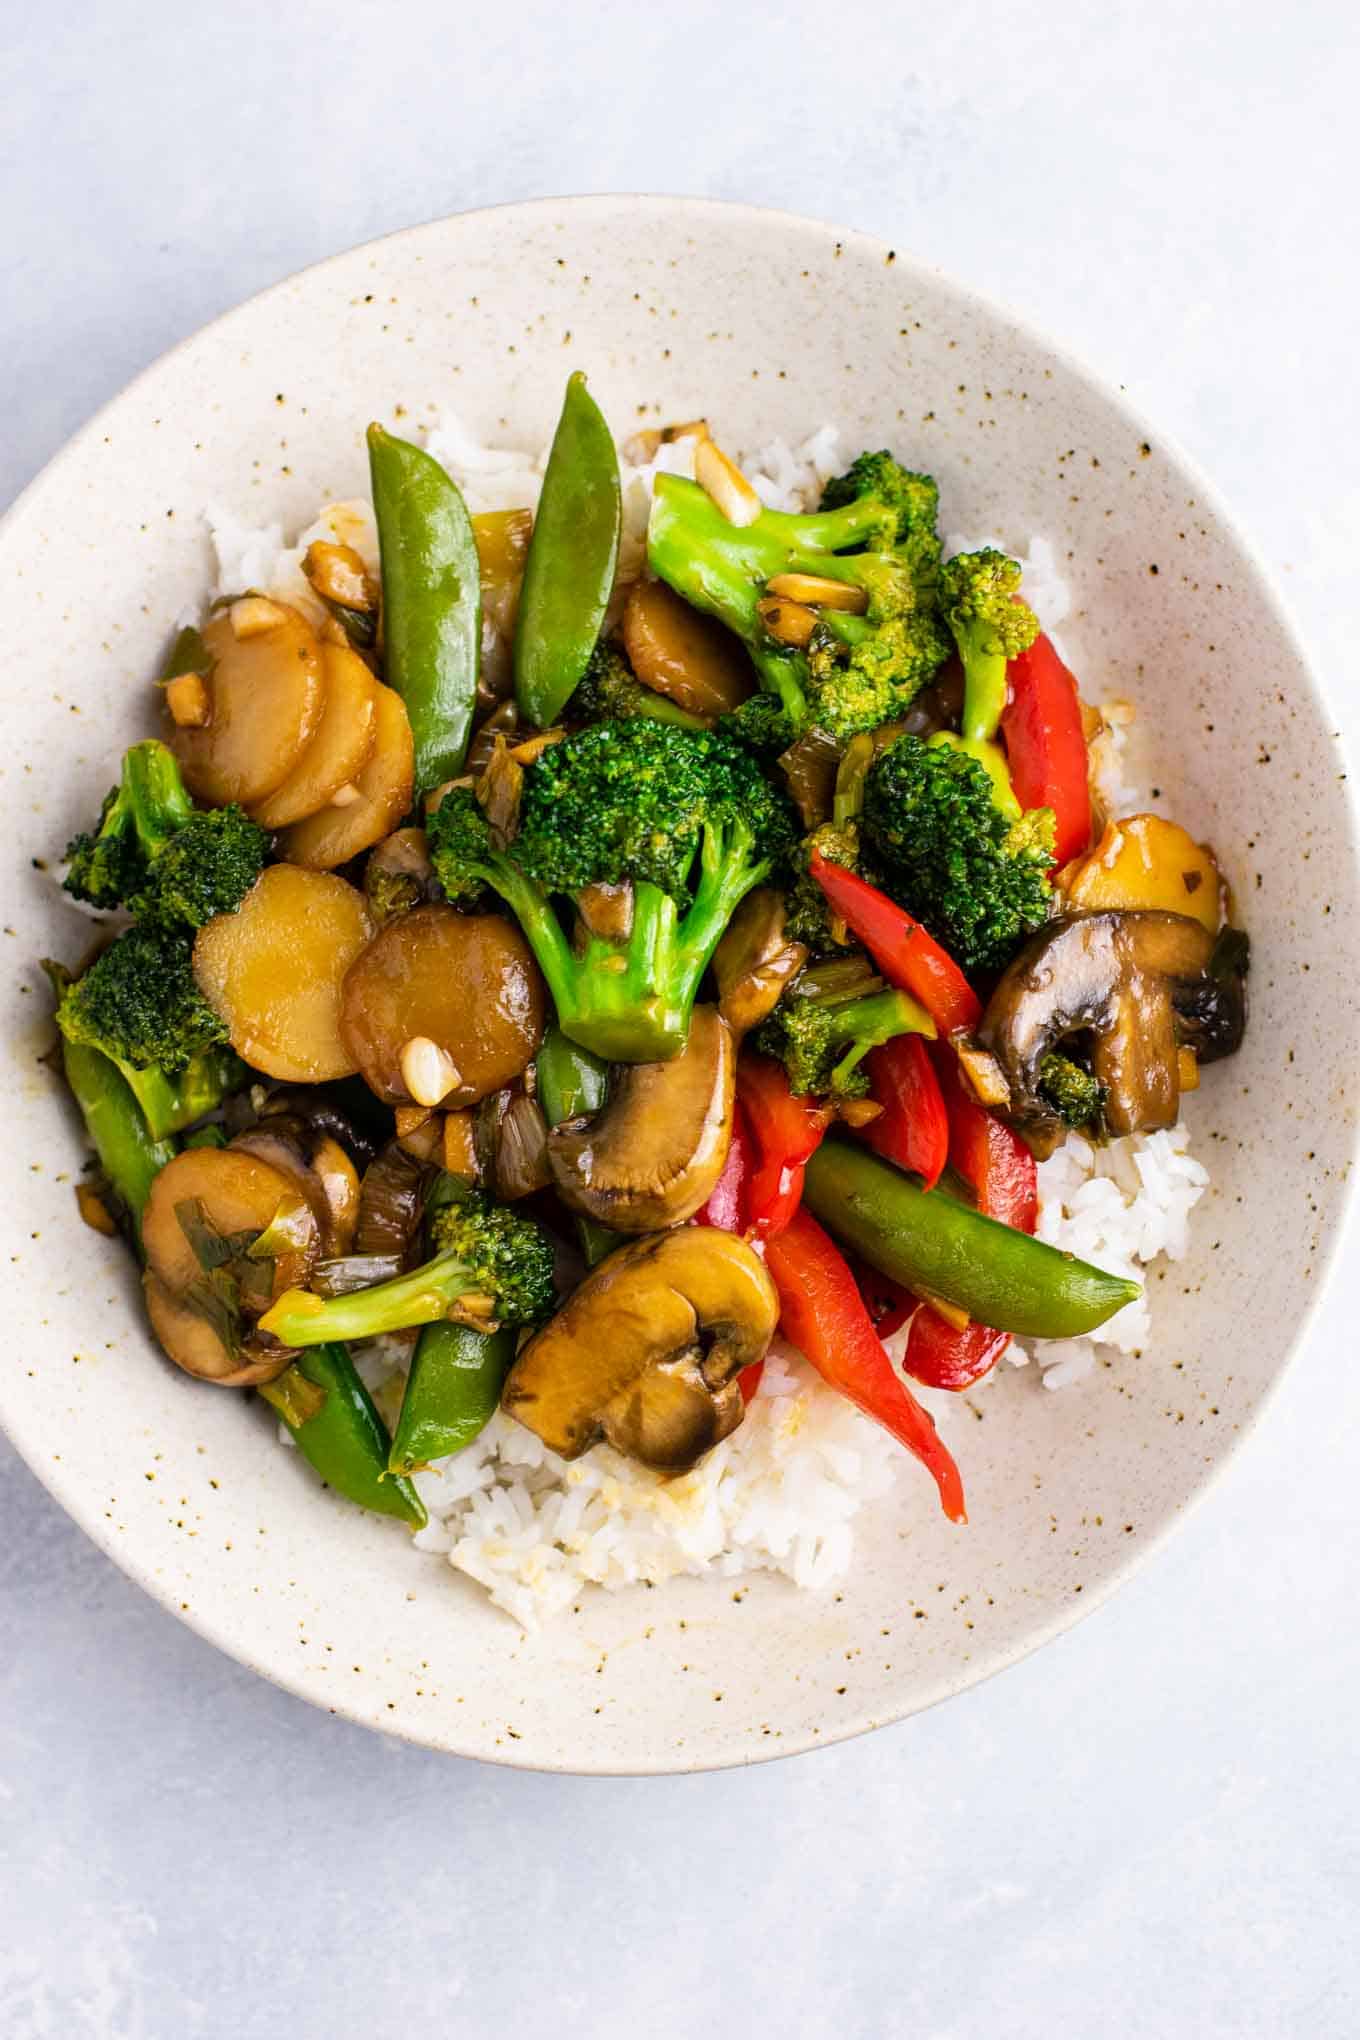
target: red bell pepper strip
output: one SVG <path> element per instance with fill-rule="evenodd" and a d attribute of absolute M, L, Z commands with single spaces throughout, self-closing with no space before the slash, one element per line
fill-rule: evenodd
<path fill-rule="evenodd" d="M 910 1291 L 862 1261 L 851 1262 L 860 1291 L 879 1339 L 886 1342 L 910 1320 L 911 1329 L 901 1364 L 905 1372 L 929 1387 L 957 1391 L 972 1385 L 993 1367 L 1010 1342 L 1010 1335 L 973 1322 L 959 1331 Z"/>
<path fill-rule="evenodd" d="M 750 1230 L 767 1239 L 785 1228 L 802 1200 L 804 1165 L 819 1145 L 834 1113 L 828 1102 L 793 1095 L 782 1066 L 765 1056 L 743 1055 L 738 1066 L 736 1087 L 758 1155 L 749 1186 Z"/>
<path fill-rule="evenodd" d="M 949 1163 L 973 1190 L 978 1208 L 984 1215 L 1033 1235 L 1037 1221 L 1038 1203 L 1036 1162 L 1028 1146 L 1012 1129 L 970 1095 L 959 1072 L 957 1058 L 947 1044 L 934 1044 L 929 1051 L 947 1114 Z"/>
<path fill-rule="evenodd" d="M 933 1308 L 922 1304 L 913 1318 L 903 1365 L 905 1371 L 922 1384 L 939 1389 L 959 1391 L 975 1383 L 994 1366 L 1010 1342 L 1010 1334 L 971 1322 L 962 1332 L 946 1322 Z"/>
<path fill-rule="evenodd" d="M 864 1060 L 873 1099 L 885 1108 L 864 1129 L 864 1136 L 875 1151 L 901 1167 L 921 1175 L 927 1190 L 935 1187 L 949 1154 L 949 1122 L 939 1084 L 923 1037 L 903 1034 L 871 1051 Z M 945 1053 L 953 1062 L 953 1052 L 946 1047 Z"/>
<path fill-rule="evenodd" d="M 808 867 L 835 912 L 870 952 L 885 977 L 893 984 L 910 993 L 930 1014 L 942 1036 L 976 1025 L 982 1014 L 981 1003 L 956 964 L 913 917 L 852 871 L 830 862 L 814 849 Z"/>
<path fill-rule="evenodd" d="M 808 1212 L 796 1211 L 784 1231 L 768 1240 L 765 1262 L 780 1297 L 782 1329 L 827 1382 L 883 1426 L 918 1458 L 936 1481 L 944 1514 L 952 1521 L 966 1522 L 963 1487 L 956 1464 L 937 1433 L 934 1422 L 901 1382 L 878 1338 L 850 1270 L 834 1244 Z"/>
<path fill-rule="evenodd" d="M 744 1236 L 750 1226 L 750 1187 L 755 1165 L 754 1152 L 745 1114 L 739 1100 L 734 1103 L 730 1143 L 724 1167 L 706 1203 L 696 1216 L 696 1223 Z"/>
<path fill-rule="evenodd" d="M 1060 866 L 1087 849 L 1092 835 L 1088 756 L 1076 680 L 1061 660 L 1047 637 L 1040 633 L 1029 649 L 1010 661 L 1007 668 L 1008 699 L 1001 723 L 1013 789 L 1023 808 L 1051 807 L 1056 821 L 1055 858 Z"/>

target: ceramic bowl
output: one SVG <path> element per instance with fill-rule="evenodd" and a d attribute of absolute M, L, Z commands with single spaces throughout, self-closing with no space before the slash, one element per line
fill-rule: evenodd
<path fill-rule="evenodd" d="M 9 650 L 0 771 L 17 854 L 4 875 L 9 1122 L 2 1160 L 10 1271 L 0 1417 L 25 1459 L 85 1530 L 148 1592 L 231 1655 L 324 1708 L 439 1749 L 520 1765 L 583 1771 L 679 1771 L 743 1763 L 840 1739 L 923 1708 L 997 1671 L 1091 1610 L 1175 1524 L 1236 1448 L 1297 1344 L 1337 1235 L 1356 1136 L 1357 1050 L 1342 1015 L 1360 978 L 1356 832 L 1333 728 L 1272 589 L 1203 477 L 1114 391 L 994 305 L 872 240 L 791 217 L 688 200 L 602 198 L 523 205 L 445 220 L 343 255 L 264 293 L 167 355 L 84 429 L 15 506 L 0 532 Z M 1137 702 L 1152 800 L 1220 848 L 1255 945 L 1253 1020 L 1243 1054 L 1209 1073 L 1194 1110 L 1214 1186 L 1195 1215 L 1191 1257 L 1152 1276 L 1156 1345 L 1055 1396 L 1022 1371 L 988 1389 L 984 1416 L 959 1437 L 972 1523 L 951 1530 L 920 1480 L 865 1513 L 850 1576 L 824 1597 L 757 1576 L 739 1601 L 720 1579 L 583 1598 L 557 1625 L 527 1637 L 441 1561 L 414 1555 L 401 1532 L 338 1501 L 272 1445 L 259 1402 L 186 1382 L 150 1345 L 125 1252 L 77 1224 L 72 1192 L 83 1143 L 42 1055 L 52 1039 L 37 958 L 79 953 L 83 926 L 42 869 L 96 805 L 121 746 L 147 730 L 148 686 L 173 619 L 206 586 L 205 502 L 299 527 L 322 500 L 364 489 L 363 425 L 455 407 L 476 436 L 537 447 L 550 435 L 568 366 L 582 366 L 617 428 L 705 413 L 732 444 L 840 421 L 848 447 L 891 445 L 940 478 L 946 528 L 1052 538 L 1076 592 L 1064 637 L 1087 694 Z"/>

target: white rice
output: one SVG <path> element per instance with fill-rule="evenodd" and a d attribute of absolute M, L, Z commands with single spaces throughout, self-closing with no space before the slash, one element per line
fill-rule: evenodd
<path fill-rule="evenodd" d="M 778 1572 L 802 1588 L 822 1589 L 844 1575 L 852 1560 L 855 1516 L 894 1486 L 905 1456 L 888 1435 L 824 1385 L 793 1349 L 777 1343 L 743 1424 L 688 1475 L 668 1481 L 601 1445 L 570 1464 L 550 1453 L 532 1433 L 498 1413 L 473 1445 L 417 1478 L 431 1521 L 414 1541 L 483 1585 L 497 1605 L 529 1629 L 574 1604 L 586 1587 L 657 1585 L 680 1574 Z M 1189 1214 L 1209 1183 L 1208 1170 L 1190 1154 L 1185 1120 L 1174 1129 L 1096 1147 L 1075 1135 L 1039 1169 L 1039 1237 L 1114 1272 L 1139 1278 L 1149 1262 L 1186 1253 Z M 280 526 L 252 527 L 222 508 L 206 513 L 219 567 L 215 595 L 258 588 L 319 616 L 300 561 L 313 538 L 343 539 L 376 569 L 377 549 L 371 504 L 360 500 L 328 505 L 290 547 Z M 472 511 L 534 507 L 547 455 L 485 446 L 469 438 L 454 414 L 443 414 L 425 435 L 430 449 L 457 480 Z M 828 424 L 796 446 L 778 440 L 737 457 L 764 502 L 782 510 L 812 507 L 825 480 L 844 466 L 836 429 Z M 1091 1373 L 1101 1347 L 1150 1363 L 1151 1319 L 1146 1293 L 1102 1327 L 1098 1337 L 1009 1347 L 1011 1366 L 1034 1362 L 1044 1388 L 1067 1387 Z M 620 583 L 641 571 L 653 482 L 660 471 L 692 475 L 694 440 L 678 440 L 640 457 L 636 441 L 621 448 L 624 517 Z M 1022 559 L 1026 593 L 1053 638 L 1070 610 L 1070 593 L 1048 541 L 1035 535 Z M 1092 762 L 1105 805 L 1114 816 L 1138 807 L 1137 792 L 1123 783 L 1122 752 L 1131 710 L 1112 702 Z M 363 1372 L 389 1417 L 399 1402 L 405 1350 L 378 1347 L 358 1356 Z M 904 1483 L 896 1507 L 933 1508 L 929 1482 Z M 945 1426 L 958 1400 L 915 1390 Z M 908 1334 L 905 1328 L 887 1346 L 899 1365 Z M 949 552 L 993 541 L 949 538 Z"/>

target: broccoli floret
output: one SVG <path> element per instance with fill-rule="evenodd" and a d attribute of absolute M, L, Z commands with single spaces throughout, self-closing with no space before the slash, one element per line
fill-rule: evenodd
<path fill-rule="evenodd" d="M 152 739 L 132 746 L 125 755 L 119 784 L 105 796 L 96 830 L 76 835 L 67 848 L 68 871 L 63 883 L 67 892 L 105 911 L 119 908 L 145 883 L 151 861 L 194 813 L 175 758 L 165 745 Z"/>
<path fill-rule="evenodd" d="M 614 641 L 602 639 L 596 646 L 583 677 L 570 698 L 565 715 L 572 721 L 586 723 L 644 717 L 696 731 L 708 726 L 705 720 L 681 708 L 677 703 L 637 680 L 622 649 Z"/>
<path fill-rule="evenodd" d="M 105 799 L 97 831 L 77 836 L 67 848 L 69 867 L 64 883 L 69 892 L 104 910 L 125 906 L 143 921 L 195 930 L 219 913 L 234 911 L 259 875 L 268 845 L 268 835 L 236 805 L 209 811 L 196 810 L 185 789 L 177 762 L 166 746 L 153 740 L 133 745 L 125 755 L 120 783 Z"/>
<path fill-rule="evenodd" d="M 348 1294 L 323 1299 L 305 1290 L 289 1289 L 260 1321 L 260 1328 L 288 1346 L 309 1346 L 339 1340 L 364 1339 L 452 1317 L 486 1330 L 498 1325 L 517 1327 L 535 1325 L 551 1314 L 555 1304 L 553 1245 L 544 1230 L 533 1220 L 476 1192 L 442 1178 L 433 1196 L 447 1190 L 450 1198 L 431 1213 L 429 1228 L 433 1256 L 411 1272 Z"/>
<path fill-rule="evenodd" d="M 153 860 L 146 883 L 128 898 L 127 905 L 141 921 L 196 930 L 219 914 L 235 912 L 261 873 L 268 844 L 268 834 L 235 804 L 224 808 L 195 812 Z"/>
<path fill-rule="evenodd" d="M 471 788 L 454 788 L 429 822 L 429 845 L 435 873 L 451 901 L 473 904 L 497 892 L 518 918 L 555 1000 L 559 1025 L 572 1040 L 611 1061 L 663 1060 L 683 1049 L 699 981 L 735 908 L 790 847 L 796 834 L 791 811 L 750 756 L 717 733 L 688 731 L 642 718 L 589 726 L 543 752 L 524 772 L 517 837 L 500 849 Z M 556 904 L 599 882 L 632 884 L 632 924 L 626 937 L 600 935 L 576 914 L 566 926 Z"/>
<path fill-rule="evenodd" d="M 964 668 L 965 696 L 961 727 L 965 744 L 983 743 L 995 737 L 1006 699 L 1006 662 L 1028 649 L 1039 633 L 1038 618 L 1019 595 L 1021 571 L 1018 563 L 990 547 L 977 552 L 957 555 L 942 566 L 939 575 L 939 597 Z"/>
<path fill-rule="evenodd" d="M 799 515 L 763 509 L 749 525 L 734 526 L 696 484 L 675 476 L 658 477 L 649 524 L 648 555 L 653 571 L 693 605 L 718 618 L 745 641 L 764 687 L 776 697 L 796 734 L 817 725 L 840 740 L 899 716 L 953 648 L 936 600 L 940 548 L 934 520 L 938 497 L 933 481 L 903 468 L 887 453 L 862 455 L 846 475 L 829 485 L 820 510 Z M 774 639 L 762 620 L 759 605 L 770 579 L 791 572 L 833 579 L 861 592 L 863 613 L 824 607 L 808 645 L 795 649 Z"/>
<path fill-rule="evenodd" d="M 1051 894 L 1046 874 L 1053 861 L 1051 849 L 1035 839 L 1036 826 L 1021 824 L 1017 834 L 997 807 L 985 769 L 967 753 L 904 734 L 878 756 L 866 782 L 862 829 L 886 890 L 920 920 L 966 972 L 1000 969 L 1023 937 L 1047 919 Z"/>
<path fill-rule="evenodd" d="M 1057 1053 L 1049 1053 L 1042 1057 L 1039 1068 L 1039 1088 L 1044 1099 L 1068 1127 L 1080 1129 L 1101 1121 L 1106 1089 L 1092 1074 L 1067 1057 Z"/>
<path fill-rule="evenodd" d="M 868 1051 L 908 1031 L 934 1036 L 936 1029 L 920 1005 L 906 993 L 887 986 L 861 955 L 806 968 L 754 1034 L 753 1046 L 783 1063 L 793 1093 L 859 1097 L 869 1092 L 868 1076 L 860 1065 Z"/>
<path fill-rule="evenodd" d="M 777 695 L 762 688 L 751 695 L 735 709 L 720 717 L 717 727 L 731 740 L 761 759 L 771 760 L 790 747 L 796 736 L 793 721 Z"/>
<path fill-rule="evenodd" d="M 69 1042 L 97 1049 L 119 1068 L 139 1102 L 153 1138 L 162 1139 L 215 1109 L 247 1077 L 244 1065 L 226 1048 L 227 1028 L 199 991 L 192 970 L 190 941 L 179 931 L 139 926 L 123 934 L 62 994 L 57 1011 L 58 1024 Z"/>

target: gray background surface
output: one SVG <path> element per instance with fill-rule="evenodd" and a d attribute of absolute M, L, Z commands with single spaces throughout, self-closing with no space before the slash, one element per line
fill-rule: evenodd
<path fill-rule="evenodd" d="M 129 2040 L 404 2035 L 429 2018 L 441 2034 L 899 2036 L 923 2040 L 1353 2035 L 1360 2026 L 1355 1927 L 1360 1848 L 1353 1724 L 1357 1683 L 1356 1311 L 1343 1275 L 1266 1424 L 1201 1513 L 1114 1603 L 1039 1657 L 932 1715 L 851 1745 L 747 1774 L 653 1782 L 533 1778 L 436 1758 L 327 1719 L 233 1666 L 140 1595 L 89 1545 L 0 1443 L 0 2035 Z M 1216 476 L 1285 586 L 1342 718 L 1360 726 L 1353 634 L 1360 507 L 1354 236 L 1360 37 L 1346 0 L 1118 4 L 782 5 L 521 0 L 505 10 L 437 0 L 209 7 L 0 0 L 1 503 L 130 375 L 211 316 L 306 262 L 403 224 L 497 200 L 582 190 L 673 190 L 780 205 L 867 228 L 1014 305 L 1129 388 Z M 7 644 L 5 685 L 22 686 L 23 645 Z"/>

